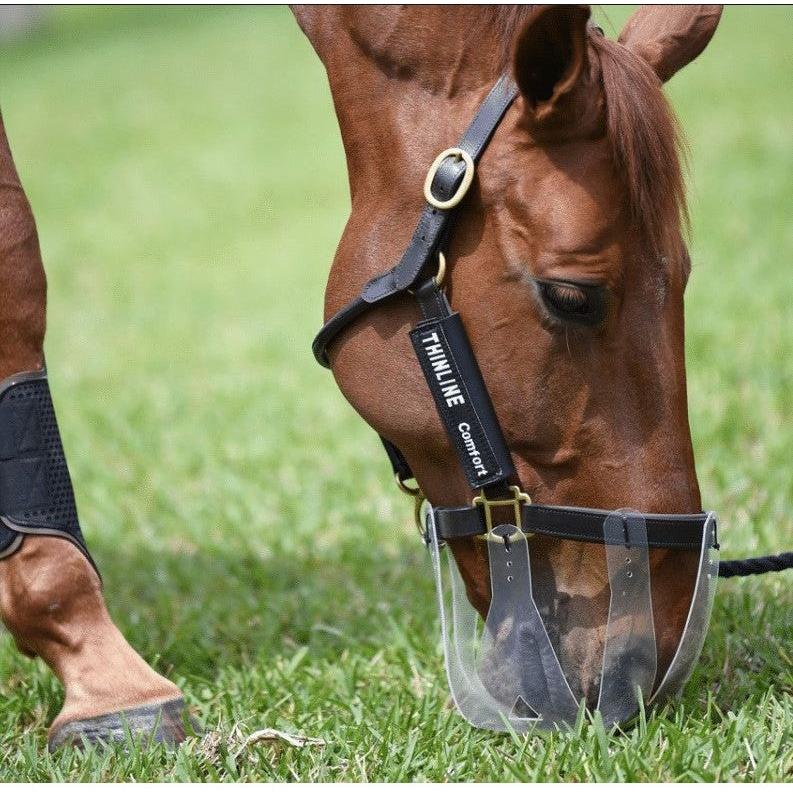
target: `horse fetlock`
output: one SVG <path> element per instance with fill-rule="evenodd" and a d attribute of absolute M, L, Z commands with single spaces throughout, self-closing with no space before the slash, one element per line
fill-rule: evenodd
<path fill-rule="evenodd" d="M 0 561 L 0 616 L 21 650 L 29 655 L 40 655 L 49 662 L 58 649 L 71 652 L 80 647 L 82 632 L 91 625 L 102 621 L 106 616 L 99 578 L 85 557 L 69 542 L 61 538 L 28 536 L 24 541 L 18 551 L 8 558 Z"/>
<path fill-rule="evenodd" d="M 59 727 L 75 719 L 89 718 L 182 697 L 178 687 L 153 670 L 127 642 L 110 617 L 104 601 L 99 577 L 86 558 L 73 544 L 62 538 L 27 536 L 18 552 L 0 562 L 0 616 L 21 650 L 28 655 L 41 657 L 63 683 L 66 695 L 63 709 L 52 726 Z"/>

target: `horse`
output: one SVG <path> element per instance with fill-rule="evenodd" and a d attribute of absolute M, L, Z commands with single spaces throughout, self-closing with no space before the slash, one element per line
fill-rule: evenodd
<path fill-rule="evenodd" d="M 444 203 L 432 191 L 441 161 L 466 153 L 450 147 L 466 129 L 484 128 L 483 113 L 492 117 L 474 182 L 457 187 L 464 195 L 443 248 L 433 300 L 441 278 L 448 302 L 460 318 L 489 396 L 508 451 L 511 489 L 523 502 L 614 510 L 627 506 L 647 514 L 702 514 L 687 414 L 683 298 L 691 266 L 685 242 L 687 223 L 681 132 L 661 85 L 703 51 L 719 24 L 720 6 L 640 7 L 613 42 L 592 24 L 587 6 L 294 8 L 294 14 L 326 69 L 348 164 L 352 208 L 330 271 L 325 300 L 326 324 L 315 342 L 315 357 L 329 366 L 344 397 L 399 458 L 418 483 L 417 494 L 449 513 L 470 502 L 475 475 L 466 477 L 454 432 L 462 432 L 469 456 L 482 463 L 468 426 L 444 419 L 448 408 L 418 364 L 409 339 L 439 315 L 420 292 L 389 287 L 388 264 L 397 272 L 426 238 L 421 221 L 409 237 L 424 200 L 439 211 L 453 205 L 457 192 Z M 611 593 L 603 546 L 565 542 L 547 532 L 531 540 L 531 590 L 574 699 L 596 707 L 603 676 Z M 664 679 L 681 641 L 695 590 L 697 556 L 666 547 L 649 550 L 656 684 Z M 468 600 L 483 619 L 491 619 L 492 555 L 478 537 L 450 535 L 449 542 Z M 499 102 L 499 77 L 508 69 L 520 92 L 515 102 Z M 514 508 L 518 528 L 521 508 L 517 497 L 490 503 Z M 492 519 L 485 491 L 472 501 Z M 490 630 L 495 642 L 512 615 Z M 465 173 L 475 170 L 469 152 Z"/>
<path fill-rule="evenodd" d="M 293 7 L 293 13 L 327 70 L 348 164 L 352 210 L 331 268 L 324 306 L 327 318 L 401 252 L 421 202 L 420 188 L 429 162 L 461 132 L 497 77 L 510 69 L 520 90 L 484 155 L 448 251 L 447 291 L 467 329 L 511 450 L 519 486 L 536 500 L 613 509 L 627 504 L 648 512 L 698 512 L 701 506 L 687 416 L 684 353 L 683 295 L 690 268 L 685 242 L 686 212 L 679 129 L 661 88 L 663 83 L 700 54 L 717 28 L 720 6 L 641 7 L 613 42 L 591 24 L 589 7 Z M 41 657 L 65 686 L 64 704 L 49 730 L 49 747 L 123 735 L 125 727 L 173 744 L 185 739 L 187 716 L 181 690 L 150 667 L 125 640 L 108 615 L 98 574 L 79 544 L 61 536 L 24 531 L 0 561 L 0 616 L 23 654 Z M 365 421 L 403 452 L 424 494 L 436 505 L 463 503 L 471 498 L 408 343 L 406 329 L 417 321 L 416 308 L 398 299 L 344 332 L 329 354 L 338 387 Z M 24 193 L 0 118 L 0 378 L 42 370 L 47 287 L 33 215 Z M 533 550 L 541 599 L 550 605 L 549 631 L 577 692 L 591 702 L 598 678 L 609 598 L 600 547 L 571 547 L 539 537 Z M 678 643 L 692 594 L 689 576 L 679 575 L 687 560 L 672 550 L 650 552 L 655 626 L 661 675 Z M 473 606 L 485 613 L 491 595 L 482 544 L 460 539 L 452 547 Z"/>

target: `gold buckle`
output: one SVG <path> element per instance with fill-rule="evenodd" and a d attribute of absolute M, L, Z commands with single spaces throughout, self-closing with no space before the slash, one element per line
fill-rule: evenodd
<path fill-rule="evenodd" d="M 459 147 L 452 147 L 441 152 L 432 163 L 426 177 L 424 185 L 424 197 L 429 204 L 439 210 L 451 209 L 459 204 L 465 196 L 473 181 L 475 170 L 475 164 L 470 154 Z M 466 169 L 463 179 L 454 195 L 444 201 L 437 200 L 432 193 L 431 187 L 438 170 L 444 160 L 452 155 L 458 160 L 462 159 L 465 163 Z"/>
<path fill-rule="evenodd" d="M 418 485 L 414 487 L 407 485 L 402 479 L 399 473 L 395 473 L 395 481 L 399 489 L 404 493 L 414 499 L 414 521 L 423 542 L 424 540 L 424 528 L 421 522 L 421 511 L 423 504 L 426 499 L 421 489 Z"/>
<path fill-rule="evenodd" d="M 491 500 L 486 497 L 484 490 L 481 490 L 479 495 L 474 498 L 472 502 L 474 506 L 482 506 L 484 510 L 487 533 L 488 537 L 493 534 L 493 521 L 491 509 L 495 507 L 514 506 L 515 526 L 522 534 L 522 527 L 521 504 L 531 504 L 531 498 L 516 486 L 509 486 L 512 493 L 512 498 Z"/>

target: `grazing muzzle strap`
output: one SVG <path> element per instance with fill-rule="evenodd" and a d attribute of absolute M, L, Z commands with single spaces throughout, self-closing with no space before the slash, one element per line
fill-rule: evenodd
<path fill-rule="evenodd" d="M 608 519 L 614 520 L 614 514 L 606 510 L 525 503 L 520 505 L 520 528 L 528 535 L 536 534 L 558 539 L 601 544 L 608 543 L 608 538 L 604 539 L 603 525 Z M 695 550 L 701 547 L 704 526 L 709 518 L 709 513 L 683 514 L 664 514 L 634 513 L 640 515 L 646 532 L 646 544 L 651 548 L 661 548 L 675 550 Z M 451 508 L 435 508 L 433 512 L 438 539 L 444 541 L 486 535 L 488 531 L 485 510 L 480 506 Z M 627 521 L 624 525 L 625 535 L 621 539 L 629 546 L 630 540 Z M 713 527 L 714 547 L 718 547 L 715 521 Z"/>
<path fill-rule="evenodd" d="M 75 545 L 96 569 L 81 533 L 72 486 L 53 406 L 46 370 L 15 374 L 0 383 L 0 558 L 8 557 L 21 547 L 25 535 L 46 535 L 64 538 Z"/>
<path fill-rule="evenodd" d="M 503 486 L 514 474 L 512 459 L 475 356 L 472 349 L 459 314 L 452 311 L 444 294 L 431 279 L 416 292 L 424 319 L 410 332 L 410 338 L 445 431 L 453 446 L 470 487 L 474 490 Z"/>

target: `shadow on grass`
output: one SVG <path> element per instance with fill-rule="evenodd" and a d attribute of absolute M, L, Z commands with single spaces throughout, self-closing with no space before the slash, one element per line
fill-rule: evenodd
<path fill-rule="evenodd" d="M 336 657 L 347 648 L 370 654 L 403 641 L 434 654 L 438 635 L 434 592 L 429 561 L 422 549 L 405 540 L 402 554 L 387 556 L 374 544 L 346 541 L 324 554 L 308 549 L 299 555 L 285 551 L 266 558 L 228 546 L 183 553 L 150 549 L 142 545 L 122 549 L 94 541 L 93 548 L 105 578 L 106 596 L 115 621 L 137 649 L 163 671 L 212 678 L 218 667 L 250 663 L 259 656 L 293 655 L 298 647 L 309 645 L 313 656 Z"/>
<path fill-rule="evenodd" d="M 370 658 L 382 651 L 401 647 L 418 657 L 437 662 L 439 627 L 429 561 L 421 548 L 406 540 L 393 555 L 387 555 L 374 543 L 343 541 L 329 551 L 277 552 L 268 559 L 228 546 L 189 553 L 153 551 L 141 545 L 125 550 L 96 543 L 103 569 L 111 611 L 130 641 L 164 673 L 199 677 L 210 682 L 222 667 L 235 667 L 293 657 L 301 647 L 309 647 L 312 660 L 334 661 L 347 651 Z M 732 582 L 719 592 L 704 651 L 687 691 L 693 703 L 710 691 L 723 713 L 767 692 L 781 696 L 793 694 L 785 644 L 789 632 L 790 596 L 774 597 L 770 586 L 757 582 Z"/>

